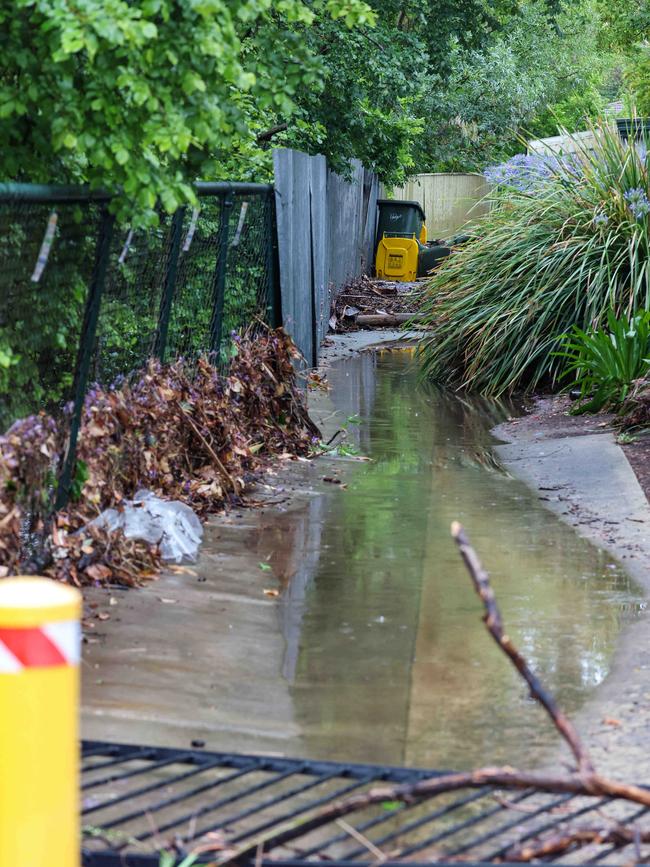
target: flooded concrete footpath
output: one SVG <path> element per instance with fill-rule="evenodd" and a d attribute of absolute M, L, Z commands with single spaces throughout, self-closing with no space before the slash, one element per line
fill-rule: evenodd
<path fill-rule="evenodd" d="M 517 411 L 510 405 L 451 396 L 420 383 L 410 355 L 404 352 L 358 353 L 359 343 L 378 341 L 376 333 L 334 341 L 327 373 L 331 391 L 314 396 L 313 411 L 327 438 L 340 428 L 344 444 L 338 454 L 280 467 L 253 496 L 261 505 L 210 520 L 198 564 L 171 571 L 141 590 L 94 592 L 93 601 L 110 616 L 88 632 L 84 655 L 83 736 L 134 743 L 187 746 L 197 740 L 211 749 L 429 766 L 466 768 L 489 761 L 543 765 L 557 750 L 557 736 L 485 633 L 478 603 L 448 533 L 451 520 L 462 520 L 491 573 L 508 628 L 532 664 L 571 713 L 582 713 L 595 701 L 616 661 L 620 636 L 638 622 L 646 628 L 644 594 L 610 553 L 581 537 L 502 464 L 491 429 Z"/>

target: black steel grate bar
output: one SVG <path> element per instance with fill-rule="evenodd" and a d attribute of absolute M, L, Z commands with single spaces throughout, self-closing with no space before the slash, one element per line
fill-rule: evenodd
<path fill-rule="evenodd" d="M 532 839 L 549 830 L 556 827 L 560 824 L 569 821 L 594 810 L 596 810 L 610 802 L 608 799 L 602 799 L 594 803 L 591 803 L 564 816 L 560 819 L 556 819 L 535 827 L 519 838 L 518 842 L 523 842 Z M 503 856 L 513 845 L 509 843 L 487 856 L 492 859 Z"/>
<path fill-rule="evenodd" d="M 83 862 L 86 867 L 159 867 L 159 835 L 191 834 L 185 846 L 191 851 L 192 843 L 211 831 L 224 829 L 227 845 L 240 845 L 350 794 L 378 781 L 411 782 L 437 776 L 444 772 L 257 756 L 88 742 L 84 747 L 85 790 L 92 790 L 84 815 L 91 815 L 100 829 L 121 831 L 126 842 L 118 851 L 108 848 L 90 852 L 95 847 L 113 845 L 100 837 L 89 839 Z M 528 790 L 510 799 L 512 803 L 530 805 L 524 815 L 513 817 L 506 804 L 486 801 L 495 791 L 488 786 L 439 800 L 432 798 L 382 811 L 379 804 L 359 815 L 354 830 L 367 835 L 372 844 L 390 852 L 401 845 L 399 860 L 422 857 L 417 854 L 440 843 L 447 851 L 439 857 L 450 863 L 459 858 L 475 867 L 503 859 L 516 838 L 517 843 L 529 841 L 612 802 L 608 799 L 573 799 L 569 796 L 544 796 Z M 334 867 L 362 867 L 372 859 L 366 847 L 332 822 L 321 828 L 314 838 L 308 831 L 286 848 L 280 843 L 266 855 L 261 867 L 313 867 L 313 856 L 324 858 Z M 544 860 L 555 863 L 601 863 L 622 847 L 602 846 L 597 850 L 577 850 Z M 650 814 L 649 808 L 629 809 L 628 823 Z M 239 811 L 225 816 L 222 809 L 234 803 Z M 116 798 L 103 789 L 117 783 Z M 91 779 L 104 768 L 111 769 L 99 779 Z M 137 780 L 122 787 L 121 781 Z M 420 867 L 414 859 L 408 867 Z M 269 861 L 277 852 L 282 858 Z M 473 852 L 481 861 L 471 861 Z M 310 849 L 300 847 L 303 839 Z M 149 797 L 160 800 L 148 804 Z M 252 860 L 241 867 L 252 867 Z"/>
<path fill-rule="evenodd" d="M 400 859 L 416 852 L 421 851 L 436 843 L 437 843 L 478 824 L 503 810 L 501 806 L 497 805 L 463 821 L 454 825 L 449 828 L 430 836 L 424 840 L 410 846 L 400 852 Z M 530 797 L 532 793 L 528 790 L 513 798 L 513 803 L 518 803 Z"/>
<path fill-rule="evenodd" d="M 99 764 L 84 768 L 84 772 L 89 772 L 103 769 L 128 762 L 138 760 L 144 760 L 151 759 L 155 754 L 155 750 L 151 749 L 141 748 L 131 753 L 120 754 L 111 759 Z"/>
<path fill-rule="evenodd" d="M 287 820 L 322 805 L 351 792 L 356 788 L 378 779 L 377 777 L 373 777 L 366 780 L 337 790 L 326 797 L 311 803 L 305 807 L 285 817 Z M 301 850 L 301 857 L 306 858 L 316 853 L 324 851 L 332 845 L 343 840 L 348 839 L 349 835 L 341 833 L 307 850 Z M 384 821 L 386 817 L 380 816 L 368 821 L 360 826 L 357 830 L 362 831 L 374 824 Z M 255 828 L 255 833 L 263 830 L 277 823 L 275 819 L 260 827 Z M 244 836 L 249 836 L 248 833 L 239 837 L 235 838 L 233 842 L 237 841 Z M 394 815 L 395 810 L 393 813 L 386 815 Z"/>
<path fill-rule="evenodd" d="M 107 776 L 99 779 L 86 782 L 81 786 L 82 790 L 87 790 L 99 786 L 116 782 L 154 771 L 172 764 L 187 762 L 190 758 L 188 754 L 183 754 L 177 758 L 169 757 L 142 767 L 121 773 Z"/>
<path fill-rule="evenodd" d="M 101 824 L 103 828 L 110 829 L 127 823 L 137 818 L 154 813 L 206 791 L 217 788 L 218 786 L 242 777 L 257 770 L 257 766 L 251 766 L 253 767 L 241 769 L 217 781 L 211 781 L 188 791 L 168 798 L 151 805 L 147 805 L 146 809 L 139 809 L 106 823 Z"/>
<path fill-rule="evenodd" d="M 242 799 L 278 783 L 300 772 L 292 769 L 276 775 L 271 779 L 258 784 L 247 789 L 216 801 L 186 813 L 163 825 L 133 838 L 134 840 L 143 841 L 187 822 L 198 818 L 224 806 Z M 152 813 L 153 809 L 147 809 L 147 814 Z M 184 795 L 181 800 L 186 800 L 188 795 Z"/>
<path fill-rule="evenodd" d="M 416 808 L 417 803 L 407 805 L 403 804 L 398 808 L 383 815 L 377 816 L 367 820 L 359 825 L 355 827 L 357 831 L 362 833 L 384 822 L 398 814 L 403 814 L 406 810 Z M 306 858 L 321 852 L 325 851 L 332 846 L 349 839 L 349 833 L 341 832 L 310 848 L 301 852 L 301 858 Z"/>
<path fill-rule="evenodd" d="M 106 743 L 100 742 L 83 742 L 82 747 L 82 759 L 84 760 L 98 756 L 105 756 L 111 753 L 111 749 Z"/>
<path fill-rule="evenodd" d="M 380 847 L 396 837 L 417 829 L 449 814 L 454 811 L 479 800 L 489 794 L 490 789 L 481 789 L 477 792 L 474 792 L 447 805 L 408 823 L 396 831 L 392 831 L 380 838 L 372 841 L 374 845 Z M 356 858 L 365 851 L 362 846 L 346 854 L 347 860 Z M 388 813 L 385 817 L 380 817 L 381 822 L 387 821 L 393 814 Z M 425 802 L 421 801 L 412 806 L 416 807 Z M 356 829 L 362 831 L 366 829 L 361 826 Z"/>
<path fill-rule="evenodd" d="M 323 760 L 298 759 L 241 753 L 229 753 L 217 751 L 193 750 L 163 747 L 145 747 L 97 741 L 84 742 L 83 756 L 87 749 L 98 749 L 111 757 L 122 756 L 122 762 L 134 758 L 132 751 L 136 749 L 147 753 L 147 757 L 154 761 L 169 756 L 186 756 L 185 761 L 203 761 L 207 758 L 219 760 L 224 766 L 237 767 L 256 765 L 261 770 L 282 771 L 292 769 L 296 773 L 319 775 L 335 771 L 341 776 L 366 778 L 371 771 L 374 778 L 390 779 L 395 782 L 410 782 L 447 775 L 450 771 L 427 770 L 407 768 L 396 766 L 374 766 L 366 764 Z M 84 770 L 93 771 L 97 766 L 92 766 Z"/>
<path fill-rule="evenodd" d="M 595 854 L 593 858 L 589 859 L 586 863 L 590 864 L 597 863 L 620 848 L 618 845 L 613 845 L 606 847 L 603 852 Z M 635 821 L 650 812 L 649 808 L 643 807 L 638 810 L 626 818 L 626 822 L 629 824 L 630 822 Z"/>
<path fill-rule="evenodd" d="M 525 816 L 520 814 L 518 818 L 509 821 L 476 838 L 469 843 L 464 844 L 446 853 L 448 857 L 455 857 L 488 842 L 501 834 L 521 825 L 524 822 L 530 820 L 570 801 L 572 797 L 571 795 L 565 795 L 555 800 L 540 806 L 539 808 L 529 813 Z M 502 806 L 501 809 L 505 811 L 508 809 Z"/>
<path fill-rule="evenodd" d="M 317 778 L 291 790 L 277 799 L 271 798 L 261 802 L 258 806 L 242 812 L 236 816 L 232 816 L 217 825 L 207 828 L 203 833 L 214 830 L 222 825 L 231 825 L 268 807 L 286 800 L 323 784 L 339 776 L 334 771 L 322 777 Z M 229 840 L 234 843 L 261 831 L 274 824 L 276 820 L 272 819 L 234 837 Z M 308 809 L 312 809 L 312 803 L 305 808 L 300 808 L 283 816 L 283 820 L 287 820 L 296 816 Z M 337 795 L 330 793 L 327 797 L 328 800 Z M 357 787 L 359 783 L 355 782 L 353 786 Z"/>
<path fill-rule="evenodd" d="M 221 766 L 220 761 L 213 761 L 204 763 L 178 775 L 158 781 L 128 792 L 121 796 L 87 807 L 82 810 L 82 815 L 87 815 L 100 809 L 111 807 L 124 801 L 131 800 L 143 795 L 161 788 L 165 788 L 183 781 L 211 769 L 217 768 Z M 174 760 L 166 760 L 166 764 L 172 764 Z M 214 784 L 216 786 L 219 781 Z"/>
<path fill-rule="evenodd" d="M 376 779 L 376 777 L 370 777 L 364 780 L 356 780 L 319 799 L 318 799 L 283 816 L 281 821 L 286 821 L 290 819 L 328 803 L 334 799 L 350 793 L 359 788 Z M 274 819 L 269 821 L 234 838 L 233 842 L 249 837 L 253 834 L 277 824 L 278 820 Z M 229 823 L 225 821 L 205 830 L 205 832 L 221 827 Z"/>

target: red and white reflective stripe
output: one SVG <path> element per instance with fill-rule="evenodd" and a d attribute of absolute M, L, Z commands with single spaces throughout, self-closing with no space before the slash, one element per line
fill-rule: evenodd
<path fill-rule="evenodd" d="M 50 623 L 38 628 L 8 627 L 0 627 L 0 673 L 15 673 L 27 668 L 58 667 L 78 664 L 80 659 L 80 626 L 78 621 L 61 621 Z"/>

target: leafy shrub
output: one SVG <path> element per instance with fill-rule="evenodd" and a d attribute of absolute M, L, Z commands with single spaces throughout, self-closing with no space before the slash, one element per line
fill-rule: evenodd
<path fill-rule="evenodd" d="M 447 259 L 429 282 L 422 308 L 431 330 L 421 345 L 420 354 L 424 374 L 440 383 L 475 389 L 493 395 L 545 385 L 554 386 L 566 365 L 566 359 L 555 354 L 560 336 L 576 325 L 585 330 L 602 326 L 610 309 L 616 314 L 650 307 L 650 276 L 648 216 L 648 166 L 646 148 L 622 142 L 615 130 L 604 127 L 595 130 L 596 142 L 592 152 L 576 141 L 577 153 L 569 160 L 548 161 L 545 176 L 532 186 L 512 184 L 495 189 L 492 209 L 481 225 L 481 236 Z"/>
<path fill-rule="evenodd" d="M 636 108 L 640 115 L 647 117 L 650 113 L 650 46 L 647 42 L 635 46 L 634 50 L 629 59 L 624 78 L 626 85 L 631 92 L 636 105 Z"/>
<path fill-rule="evenodd" d="M 630 319 L 624 314 L 617 318 L 611 310 L 607 313 L 607 328 L 587 331 L 575 326 L 570 333 L 562 336 L 563 348 L 557 355 L 569 361 L 563 376 L 570 377 L 580 389 L 582 401 L 575 409 L 576 413 L 595 412 L 608 407 L 617 408 L 626 400 L 634 381 L 644 376 L 650 367 L 650 311 L 640 311 Z"/>

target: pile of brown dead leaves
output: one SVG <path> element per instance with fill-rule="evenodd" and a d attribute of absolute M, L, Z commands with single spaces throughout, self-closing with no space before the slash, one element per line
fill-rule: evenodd
<path fill-rule="evenodd" d="M 25 564 L 25 539 L 45 537 L 45 573 L 78 585 L 108 581 L 132 585 L 158 571 L 160 560 L 157 547 L 86 525 L 104 509 L 131 498 L 142 487 L 163 498 L 183 501 L 202 516 L 241 502 L 245 488 L 273 457 L 307 456 L 318 442 L 319 432 L 308 416 L 292 362 L 299 355 L 287 334 L 280 329 L 235 339 L 237 351 L 225 376 L 203 358 L 192 364 L 178 362 L 164 366 L 154 360 L 137 377 L 111 389 L 91 388 L 87 394 L 78 445 L 77 497 L 65 512 L 59 512 L 48 522 L 45 505 L 51 501 L 55 475 L 51 470 L 63 450 L 63 439 L 53 419 L 42 415 L 19 421 L 0 440 L 0 575 L 13 574 Z"/>

